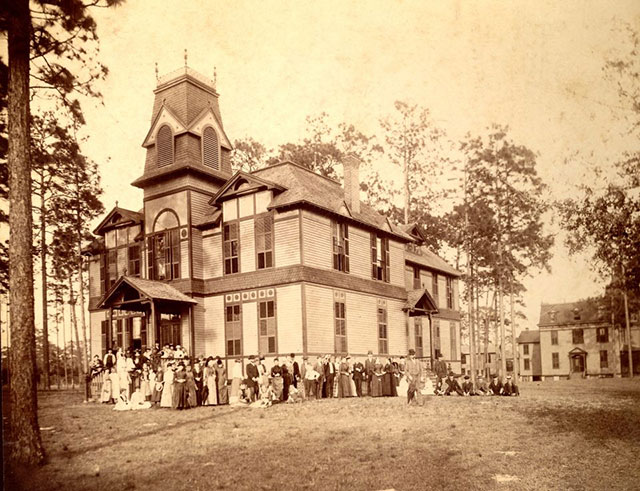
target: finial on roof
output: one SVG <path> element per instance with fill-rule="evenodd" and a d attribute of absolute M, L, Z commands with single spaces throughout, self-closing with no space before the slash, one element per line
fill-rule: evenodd
<path fill-rule="evenodd" d="M 117 209 L 118 205 L 118 200 L 116 200 L 115 202 L 115 206 Z"/>
<path fill-rule="evenodd" d="M 158 64 L 159 63 L 155 62 L 155 71 L 156 81 L 160 80 L 159 79 L 159 75 Z"/>
<path fill-rule="evenodd" d="M 217 71 L 216 66 L 214 66 L 213 75 L 213 88 L 216 89 L 217 81 Z"/>
<path fill-rule="evenodd" d="M 185 47 L 184 52 L 184 66 L 187 67 L 187 61 L 188 57 L 187 50 Z"/>

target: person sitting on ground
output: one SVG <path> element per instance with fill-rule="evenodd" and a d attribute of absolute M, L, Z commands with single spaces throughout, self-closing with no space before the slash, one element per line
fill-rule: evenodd
<path fill-rule="evenodd" d="M 503 386 L 502 391 L 502 395 L 505 396 L 520 396 L 518 387 L 512 380 L 512 376 L 508 375 L 505 383 Z"/>
<path fill-rule="evenodd" d="M 499 379 L 497 374 L 493 374 L 492 376 L 492 380 L 489 386 L 489 388 L 491 395 L 498 396 L 502 394 L 503 387 L 501 382 Z"/>
<path fill-rule="evenodd" d="M 451 395 L 453 393 L 463 396 L 463 392 L 453 372 L 449 371 L 447 378 L 444 380 L 445 384 L 444 395 L 447 396 Z"/>
<path fill-rule="evenodd" d="M 485 379 L 481 375 L 477 377 L 476 386 L 474 394 L 480 396 L 486 396 L 490 395 L 491 392 L 487 383 Z"/>
<path fill-rule="evenodd" d="M 132 395 L 131 400 L 128 407 L 132 410 L 138 410 L 147 409 L 151 408 L 151 403 L 145 400 L 145 397 L 142 392 L 139 386 Z"/>
<path fill-rule="evenodd" d="M 469 374 L 464 376 L 464 381 L 462 385 L 462 389 L 464 396 L 471 396 L 475 395 L 474 390 L 473 384 L 470 380 Z"/>
<path fill-rule="evenodd" d="M 302 394 L 296 387 L 292 386 L 289 389 L 288 400 L 287 398 L 287 403 L 293 403 L 302 402 Z"/>
<path fill-rule="evenodd" d="M 231 405 L 247 405 L 251 404 L 251 392 L 247 383 L 247 381 L 245 378 L 239 386 L 238 393 L 238 397 L 236 402 Z"/>
<path fill-rule="evenodd" d="M 127 395 L 125 389 L 122 389 L 117 399 L 116 405 L 114 406 L 113 410 L 120 411 L 130 410 L 131 409 Z"/>

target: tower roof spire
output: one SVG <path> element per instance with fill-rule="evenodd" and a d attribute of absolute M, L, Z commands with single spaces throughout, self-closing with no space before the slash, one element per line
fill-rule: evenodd
<path fill-rule="evenodd" d="M 188 55 L 186 47 L 184 50 L 184 64 L 185 68 L 187 67 Z"/>

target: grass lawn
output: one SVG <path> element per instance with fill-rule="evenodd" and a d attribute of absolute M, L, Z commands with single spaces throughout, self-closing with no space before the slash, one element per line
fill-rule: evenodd
<path fill-rule="evenodd" d="M 120 413 L 103 404 L 83 404 L 81 393 L 39 393 L 39 419 L 49 462 L 38 469 L 5 469 L 5 489 L 49 490 L 101 489 L 118 490 L 137 489 L 198 490 L 221 489 L 400 489 L 640 489 L 640 380 L 598 380 L 522 383 L 521 398 L 494 398 L 428 397 L 423 407 L 407 407 L 401 398 L 327 400 L 261 409 L 226 407 L 175 411 L 164 409 Z"/>

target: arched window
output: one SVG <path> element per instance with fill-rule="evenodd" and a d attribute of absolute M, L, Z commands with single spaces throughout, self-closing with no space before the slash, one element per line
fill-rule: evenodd
<path fill-rule="evenodd" d="M 148 279 L 161 280 L 168 280 L 180 278 L 180 252 L 179 221 L 177 215 L 172 210 L 164 210 L 158 214 L 154 223 L 153 231 L 152 235 L 147 236 L 147 261 Z"/>
<path fill-rule="evenodd" d="M 158 167 L 160 167 L 172 164 L 174 159 L 174 140 L 171 128 L 167 125 L 163 125 L 158 131 L 156 138 L 157 162 Z"/>
<path fill-rule="evenodd" d="M 157 216 L 154 225 L 154 233 L 170 229 L 177 228 L 179 224 L 178 218 L 174 211 L 168 210 L 164 210 Z"/>
<path fill-rule="evenodd" d="M 217 133 L 213 127 L 209 126 L 204 129 L 202 136 L 202 146 L 203 164 L 219 171 L 219 146 Z"/>

